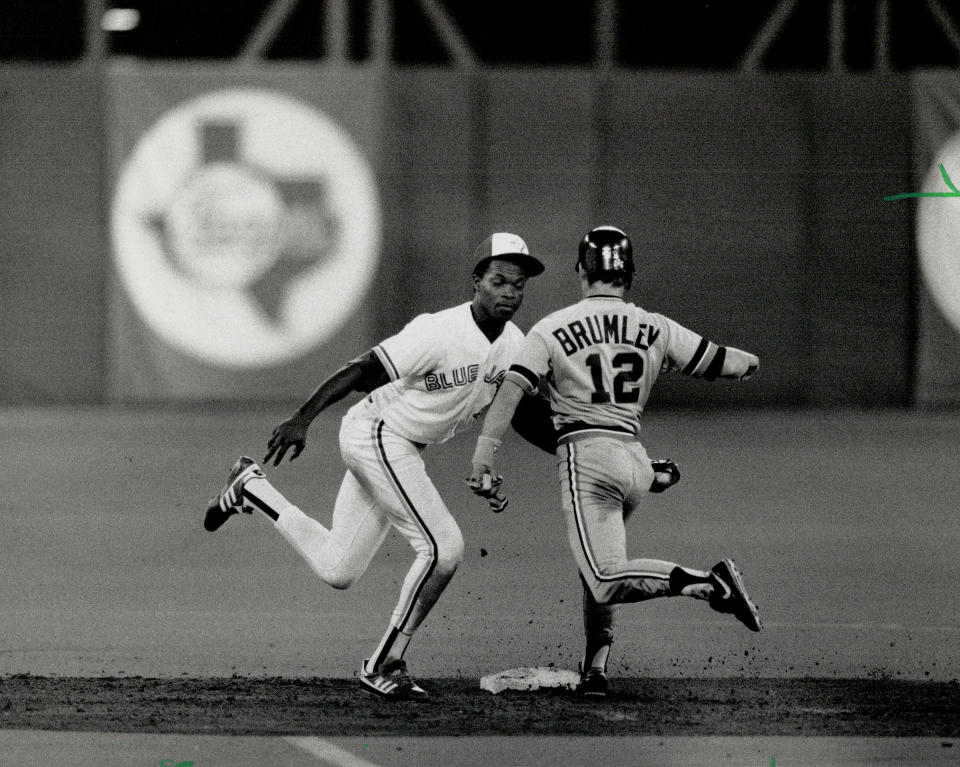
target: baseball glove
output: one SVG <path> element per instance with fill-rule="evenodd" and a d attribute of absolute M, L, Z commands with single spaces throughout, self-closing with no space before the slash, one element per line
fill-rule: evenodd
<path fill-rule="evenodd" d="M 680 478 L 679 470 L 677 465 L 669 459 L 659 459 L 650 461 L 654 472 L 654 478 L 649 491 L 655 493 L 661 493 L 678 482 Z"/>

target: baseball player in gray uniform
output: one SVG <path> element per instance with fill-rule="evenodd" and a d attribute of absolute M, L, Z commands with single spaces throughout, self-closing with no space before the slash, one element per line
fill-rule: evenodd
<path fill-rule="evenodd" d="M 757 609 L 748 596 L 740 572 L 731 559 L 724 559 L 707 571 L 666 561 L 626 556 L 625 522 L 655 482 L 654 467 L 639 439 L 640 416 L 659 373 L 672 370 L 710 381 L 720 378 L 745 380 L 760 368 L 757 356 L 735 348 L 717 345 L 661 314 L 651 313 L 624 300 L 635 271 L 631 242 L 622 230 L 607 226 L 592 229 L 580 242 L 577 266 L 583 300 L 546 316 L 530 330 L 487 415 L 473 457 L 469 485 L 478 495 L 500 497 L 500 478 L 495 469 L 495 454 L 518 403 L 545 383 L 556 429 L 561 502 L 570 544 L 585 587 L 586 650 L 581 668 L 580 693 L 603 697 L 607 690 L 606 669 L 615 613 L 606 606 L 667 596 L 686 596 L 707 601 L 714 610 L 733 615 L 754 632 L 762 629 Z"/>
<path fill-rule="evenodd" d="M 510 320 L 521 305 L 527 279 L 545 270 L 520 237 L 509 233 L 494 233 L 477 248 L 474 259 L 472 301 L 435 313 L 418 315 L 400 331 L 328 377 L 293 415 L 274 428 L 263 462 L 279 465 L 291 447 L 291 461 L 303 451 L 311 421 L 328 406 L 354 391 L 367 393 L 342 419 L 338 442 L 346 469 L 328 528 L 304 513 L 277 490 L 251 458 L 241 457 L 235 464 L 224 487 L 208 504 L 204 524 L 212 532 L 237 513 L 260 511 L 324 582 L 338 589 L 348 588 L 366 569 L 392 526 L 407 539 L 415 553 L 385 634 L 373 653 L 361 663 L 358 678 L 363 690 L 389 699 L 415 699 L 427 694 L 410 676 L 403 656 L 413 634 L 434 605 L 461 562 L 464 545 L 460 529 L 424 469 L 424 448 L 446 441 L 466 426 L 478 423 L 515 358 L 524 335 Z M 488 493 L 491 507 L 501 508 L 502 495 Z"/>

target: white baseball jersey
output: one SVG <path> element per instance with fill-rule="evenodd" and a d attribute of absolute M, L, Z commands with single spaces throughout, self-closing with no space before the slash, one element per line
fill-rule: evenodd
<path fill-rule="evenodd" d="M 436 313 L 418 315 L 397 334 L 383 341 L 373 349 L 387 371 L 391 382 L 378 388 L 351 409 L 351 414 L 360 408 L 379 416 L 396 433 L 416 443 L 434 444 L 446 441 L 465 426 L 475 424 L 489 406 L 523 341 L 523 335 L 517 326 L 508 321 L 499 337 L 491 343 L 476 324 L 468 302 Z"/>
<path fill-rule="evenodd" d="M 678 369 L 686 374 L 713 380 L 722 371 L 725 350 L 663 315 L 646 311 L 615 296 L 593 296 L 548 315 L 531 329 L 508 376 L 530 394 L 545 379 L 559 437 L 596 429 L 639 434 L 641 414 L 659 372 Z"/>

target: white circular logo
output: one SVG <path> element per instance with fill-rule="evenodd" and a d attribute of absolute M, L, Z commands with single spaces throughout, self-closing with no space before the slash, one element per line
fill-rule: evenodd
<path fill-rule="evenodd" d="M 239 369 L 267 367 L 299 357 L 337 332 L 358 307 L 375 272 L 380 240 L 380 212 L 374 176 L 364 157 L 346 132 L 315 109 L 299 101 L 265 90 L 223 90 L 187 102 L 168 112 L 142 136 L 120 171 L 111 206 L 112 248 L 120 280 L 140 315 L 161 339 L 189 355 L 220 366 Z"/>
<path fill-rule="evenodd" d="M 917 239 L 921 270 L 927 287 L 934 301 L 947 321 L 960 333 L 960 196 L 946 197 L 920 197 L 917 216 Z M 956 134 L 942 146 L 923 184 L 922 193 L 949 193 L 948 188 L 938 166 L 942 165 L 954 185 L 960 184 L 960 134 Z"/>

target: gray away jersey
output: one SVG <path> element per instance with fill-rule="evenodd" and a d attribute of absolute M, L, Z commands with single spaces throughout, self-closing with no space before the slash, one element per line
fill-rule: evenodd
<path fill-rule="evenodd" d="M 580 431 L 591 427 L 637 434 L 640 429 L 640 417 L 658 375 L 663 371 L 678 370 L 685 374 L 712 380 L 719 376 L 723 368 L 725 350 L 663 315 L 650 312 L 614 296 L 594 296 L 552 313 L 537 323 L 529 332 L 512 367 L 507 375 L 530 395 L 544 381 L 554 415 L 554 426 L 561 435 Z"/>

